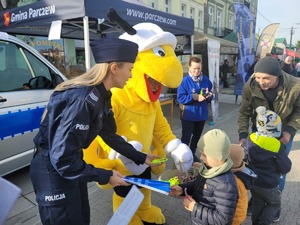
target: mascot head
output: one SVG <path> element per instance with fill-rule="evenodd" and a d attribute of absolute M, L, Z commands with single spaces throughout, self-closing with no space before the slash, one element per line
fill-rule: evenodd
<path fill-rule="evenodd" d="M 132 77 L 128 82 L 126 88 L 134 88 L 139 97 L 140 97 L 147 102 L 153 102 L 157 100 L 161 93 L 163 85 L 169 88 L 177 88 L 181 82 L 183 74 L 181 63 L 177 58 L 174 51 L 177 42 L 176 38 L 173 34 L 164 31 L 157 25 L 150 23 L 140 23 L 133 27 L 136 31 L 136 35 L 132 35 L 125 33 L 119 38 L 137 43 L 139 47 L 139 51 L 132 73 Z"/>

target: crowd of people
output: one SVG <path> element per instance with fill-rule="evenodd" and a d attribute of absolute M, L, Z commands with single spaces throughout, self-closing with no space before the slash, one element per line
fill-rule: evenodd
<path fill-rule="evenodd" d="M 267 225 L 280 220 L 281 208 L 281 196 L 284 189 L 286 175 L 291 169 L 292 164 L 288 156 L 291 149 L 295 134 L 300 127 L 300 104 L 299 99 L 300 80 L 290 73 L 285 72 L 284 67 L 278 60 L 270 55 L 261 59 L 256 58 L 254 64 L 248 68 L 253 70 L 244 86 L 238 120 L 238 130 L 240 143 L 230 145 L 225 132 L 215 129 L 208 132 L 201 137 L 197 145 L 201 161 L 193 163 L 199 168 L 199 175 L 195 181 L 171 187 L 171 195 L 178 196 L 185 196 L 184 201 L 185 208 L 190 211 L 193 224 L 207 224 L 208 220 L 212 224 L 241 224 L 249 214 L 253 225 Z M 190 101 L 184 104 L 194 104 L 192 97 Z M 248 200 L 248 189 L 252 197 Z M 207 188 L 212 193 L 207 193 Z M 288 56 L 286 62 L 290 62 Z"/>
<path fill-rule="evenodd" d="M 282 70 L 287 73 L 300 78 L 300 62 L 299 60 L 295 60 L 292 56 L 287 56 L 282 60 L 278 58 L 277 59 L 279 62 Z M 220 74 L 219 72 L 220 84 L 224 87 L 222 88 L 227 88 L 229 87 L 228 78 L 228 74 L 231 74 L 232 77 L 235 77 L 236 73 L 236 63 L 234 58 L 233 60 L 233 64 L 229 66 L 229 63 L 227 59 L 226 59 L 221 63 L 220 68 Z M 244 71 L 246 71 L 244 82 L 246 83 L 250 77 L 254 72 L 254 68 L 260 57 L 259 55 L 255 55 L 254 61 L 250 66 L 248 58 L 246 58 L 246 62 L 243 66 Z M 274 56 L 270 53 L 267 53 L 266 56 Z"/>
<path fill-rule="evenodd" d="M 281 197 L 285 184 L 285 176 L 291 169 L 292 164 L 288 156 L 291 149 L 295 134 L 300 127 L 300 79 L 292 75 L 291 59 L 287 58 L 281 65 L 279 61 L 271 56 L 256 59 L 254 65 L 247 65 L 247 69 L 252 71 L 244 86 L 238 119 L 239 143 L 231 143 L 225 130 L 213 129 L 202 135 L 203 128 L 208 117 L 208 107 L 213 98 L 211 81 L 202 71 L 202 63 L 200 58 L 194 56 L 190 58 L 188 74 L 184 77 L 177 91 L 177 100 L 180 106 L 182 131 L 181 141 L 190 147 L 194 157 L 194 167 L 200 172 L 194 181 L 172 186 L 170 190 L 170 196 L 184 196 L 183 203 L 186 210 L 190 211 L 192 224 L 242 224 L 246 217 L 251 212 L 252 225 L 267 225 L 280 220 L 281 204 Z M 87 188 L 87 182 L 94 181 L 104 184 L 109 184 L 114 187 L 131 185 L 123 181 L 124 175 L 116 171 L 97 168 L 85 163 L 82 157 L 82 149 L 87 147 L 98 134 L 114 149 L 138 165 L 145 163 L 149 166 L 155 166 L 151 161 L 162 157 L 137 151 L 121 137 L 116 134 L 116 125 L 110 104 L 110 89 L 114 87 L 123 88 L 129 78 L 138 52 L 138 46 L 132 42 L 115 38 L 106 38 L 90 43 L 96 63 L 91 70 L 76 78 L 62 83 L 54 90 L 42 120 L 39 131 L 34 140 L 37 149 L 31 163 L 30 174 L 37 199 L 42 224 L 90 224 L 90 212 Z M 228 63 L 225 59 L 222 70 L 224 87 L 227 87 Z M 300 72 L 300 63 L 295 66 L 298 76 Z M 248 190 L 252 195 L 248 200 Z M 200 157 L 196 157 L 196 149 Z"/>

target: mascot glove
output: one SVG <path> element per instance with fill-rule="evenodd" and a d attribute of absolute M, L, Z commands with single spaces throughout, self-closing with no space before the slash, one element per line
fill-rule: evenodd
<path fill-rule="evenodd" d="M 165 152 L 170 153 L 174 161 L 175 165 L 177 169 L 178 170 L 182 172 L 187 172 L 192 168 L 193 160 L 193 155 L 190 149 L 187 145 L 183 143 L 178 139 L 175 139 L 171 141 L 165 146 Z"/>
<path fill-rule="evenodd" d="M 149 166 L 145 164 L 138 165 L 130 159 L 124 156 L 112 149 L 111 150 L 108 157 L 108 158 L 112 160 L 115 159 L 120 159 L 124 165 L 127 169 L 129 171 L 135 175 L 139 175 L 143 173 L 146 169 Z M 129 141 L 128 143 L 132 145 L 137 151 L 141 151 L 141 150 L 143 147 L 141 143 L 137 141 Z"/>
<path fill-rule="evenodd" d="M 180 140 L 176 138 L 177 139 L 174 139 L 168 143 L 167 144 L 164 149 L 167 155 L 168 154 L 169 154 L 176 149 L 179 145 L 180 144 L 182 143 L 181 140 Z"/>

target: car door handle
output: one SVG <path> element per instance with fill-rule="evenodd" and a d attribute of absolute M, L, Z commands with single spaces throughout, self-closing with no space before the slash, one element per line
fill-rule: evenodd
<path fill-rule="evenodd" d="M 0 104 L 2 102 L 6 102 L 8 100 L 4 98 L 2 98 L 0 96 Z"/>

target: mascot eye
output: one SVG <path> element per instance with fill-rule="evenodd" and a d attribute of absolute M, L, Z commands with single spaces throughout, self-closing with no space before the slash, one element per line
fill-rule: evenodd
<path fill-rule="evenodd" d="M 164 52 L 163 48 L 159 47 L 155 47 L 152 49 L 154 53 L 158 56 L 163 57 L 165 56 L 165 50 Z"/>

